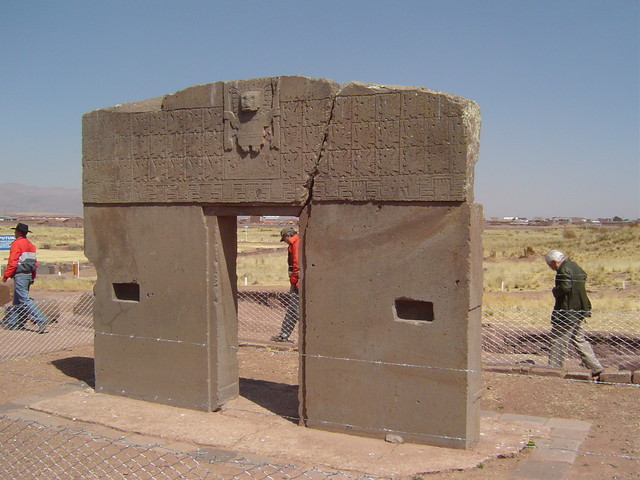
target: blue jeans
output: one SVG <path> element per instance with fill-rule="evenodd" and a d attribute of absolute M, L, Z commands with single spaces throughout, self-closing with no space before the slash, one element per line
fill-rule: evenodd
<path fill-rule="evenodd" d="M 32 274 L 15 274 L 13 278 L 14 284 L 14 292 L 13 301 L 5 320 L 7 324 L 8 328 L 18 328 L 24 326 L 29 317 L 39 326 L 43 326 L 48 323 L 46 318 L 34 302 L 29 296 L 29 290 L 32 278 Z"/>

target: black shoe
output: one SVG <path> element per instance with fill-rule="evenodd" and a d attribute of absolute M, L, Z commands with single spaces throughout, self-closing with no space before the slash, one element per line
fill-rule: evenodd
<path fill-rule="evenodd" d="M 50 322 L 48 321 L 50 320 L 46 320 L 46 321 L 39 325 L 38 326 L 38 333 L 41 334 L 47 333 L 46 330 L 46 328 Z"/>
<path fill-rule="evenodd" d="M 6 329 L 9 330 L 26 330 L 26 327 L 23 325 L 8 325 L 3 327 Z"/>

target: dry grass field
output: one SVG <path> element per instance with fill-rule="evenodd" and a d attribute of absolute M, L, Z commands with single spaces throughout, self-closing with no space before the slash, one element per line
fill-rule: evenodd
<path fill-rule="evenodd" d="M 543 259 L 544 254 L 551 249 L 561 250 L 585 269 L 589 275 L 587 287 L 594 305 L 594 309 L 618 311 L 640 311 L 640 227 L 637 223 L 626 226 L 608 227 L 600 226 L 580 227 L 576 226 L 527 228 L 519 227 L 507 227 L 486 229 L 484 236 L 484 277 L 485 305 L 496 306 L 520 306 L 524 308 L 547 308 L 551 302 L 549 290 L 553 284 L 555 273 L 547 267 Z"/>
<path fill-rule="evenodd" d="M 549 291 L 555 274 L 544 264 L 543 255 L 550 249 L 560 249 L 581 265 L 589 275 L 588 288 L 594 304 L 594 309 L 616 311 L 640 311 L 640 225 L 632 224 L 627 226 L 606 227 L 602 226 L 524 227 L 520 226 L 490 227 L 485 230 L 483 239 L 484 255 L 484 302 L 486 306 L 534 308 L 549 308 L 551 301 Z M 288 284 L 285 245 L 279 241 L 279 226 L 251 226 L 238 228 L 238 257 L 237 272 L 239 285 L 258 286 L 284 286 Z M 68 264 L 80 261 L 84 266 L 88 262 L 83 253 L 83 230 L 78 228 L 39 227 L 30 237 L 38 248 L 38 259 L 43 264 Z M 42 275 L 35 288 L 58 290 L 90 290 L 95 280 L 95 270 L 84 267 L 79 278 L 73 278 L 68 275 L 58 277 Z M 5 262 L 9 252 L 2 252 L 1 259 Z"/>

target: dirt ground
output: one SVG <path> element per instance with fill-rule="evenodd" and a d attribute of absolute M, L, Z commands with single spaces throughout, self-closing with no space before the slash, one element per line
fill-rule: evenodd
<path fill-rule="evenodd" d="M 640 387 L 630 385 L 605 385 L 548 378 L 484 373 L 483 410 L 546 417 L 557 417 L 592 422 L 592 428 L 586 441 L 581 445 L 579 454 L 568 478 L 572 480 L 640 479 Z M 64 383 L 81 381 L 93 386 L 93 348 L 89 345 L 0 363 L 0 404 L 29 395 L 42 394 Z M 241 347 L 238 354 L 241 380 L 241 395 L 249 397 L 261 394 L 261 386 L 265 381 L 279 385 L 277 398 L 271 410 L 277 414 L 287 416 L 297 414 L 297 384 L 298 356 L 296 351 L 265 348 Z M 432 478 L 453 480 L 460 479 L 486 480 L 508 478 L 509 474 L 530 453 L 526 451 L 515 457 L 493 460 L 471 471 L 446 472 L 424 476 L 424 480 Z"/>

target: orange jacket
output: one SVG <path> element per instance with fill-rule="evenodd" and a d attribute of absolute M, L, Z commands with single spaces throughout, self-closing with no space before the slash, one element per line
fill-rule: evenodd
<path fill-rule="evenodd" d="M 291 243 L 288 247 L 288 267 L 290 284 L 298 288 L 299 278 L 299 234 L 296 234 L 290 238 Z"/>
<path fill-rule="evenodd" d="M 36 258 L 36 248 L 32 242 L 25 237 L 17 237 L 12 243 L 10 247 L 10 254 L 6 269 L 3 275 L 3 281 L 13 277 L 15 274 L 30 273 L 35 280 L 36 274 L 37 263 Z"/>

